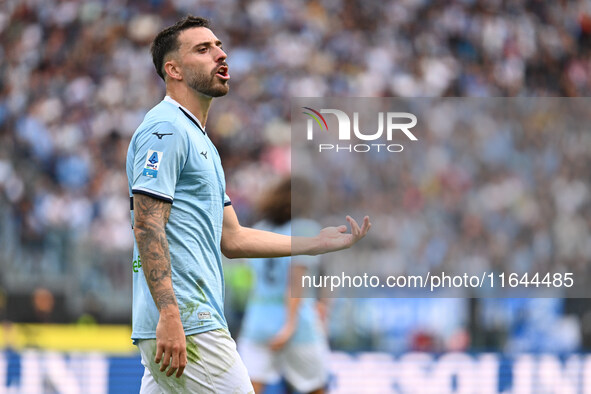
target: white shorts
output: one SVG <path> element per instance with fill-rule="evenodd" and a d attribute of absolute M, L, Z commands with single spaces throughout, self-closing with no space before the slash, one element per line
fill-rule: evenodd
<path fill-rule="evenodd" d="M 256 343 L 243 338 L 238 340 L 240 352 L 252 381 L 267 384 L 273 384 L 279 382 L 282 376 L 299 392 L 309 392 L 324 387 L 328 380 L 328 359 L 329 353 L 327 344 L 323 342 L 299 345 L 289 344 L 277 352 L 272 351 L 268 346 Z"/>
<path fill-rule="evenodd" d="M 181 378 L 176 378 L 174 374 L 168 378 L 164 372 L 160 372 L 160 365 L 154 362 L 156 351 L 156 339 L 139 340 L 138 346 L 145 369 L 140 391 L 141 394 L 179 393 L 254 394 L 254 390 L 251 383 L 246 369 L 236 349 L 236 345 L 227 330 L 219 329 L 186 337 L 188 363 Z"/>

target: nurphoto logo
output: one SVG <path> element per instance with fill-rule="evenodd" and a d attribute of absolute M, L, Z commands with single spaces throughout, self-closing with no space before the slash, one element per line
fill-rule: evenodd
<path fill-rule="evenodd" d="M 411 141 L 418 141 L 417 137 L 409 130 L 417 125 L 417 118 L 414 114 L 406 112 L 379 112 L 377 115 L 378 124 L 377 131 L 373 132 L 362 131 L 360 128 L 360 119 L 359 112 L 353 112 L 353 122 L 348 114 L 341 110 L 335 109 L 321 109 L 318 111 L 309 107 L 301 107 L 307 111 L 302 112 L 310 117 L 307 121 L 307 140 L 313 141 L 315 124 L 322 131 L 329 132 L 328 124 L 323 114 L 335 115 L 338 126 L 338 141 L 351 141 L 352 133 L 358 139 L 364 141 L 373 141 L 384 140 L 384 135 L 387 143 L 335 144 L 322 143 L 318 144 L 319 152 L 328 151 L 332 151 L 337 152 L 342 151 L 353 152 L 386 151 L 394 153 L 403 151 L 403 145 L 395 143 L 390 143 L 395 135 L 402 133 Z"/>

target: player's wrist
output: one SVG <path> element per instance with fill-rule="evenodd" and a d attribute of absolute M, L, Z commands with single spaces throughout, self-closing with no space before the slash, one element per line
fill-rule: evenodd
<path fill-rule="evenodd" d="M 180 313 L 177 305 L 169 305 L 162 307 L 160 310 L 160 315 L 162 318 L 169 319 L 179 319 L 180 321 Z"/>
<path fill-rule="evenodd" d="M 314 256 L 324 254 L 329 250 L 329 247 L 327 239 L 321 232 L 319 234 L 311 238 L 310 243 L 310 253 L 307 254 Z"/>
<path fill-rule="evenodd" d="M 310 255 L 314 256 L 322 253 L 322 249 L 324 242 L 320 235 L 313 237 L 292 237 L 292 256 L 303 255 Z"/>

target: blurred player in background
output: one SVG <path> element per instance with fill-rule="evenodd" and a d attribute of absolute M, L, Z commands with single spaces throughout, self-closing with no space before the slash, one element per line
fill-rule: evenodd
<path fill-rule="evenodd" d="M 316 237 L 293 238 L 285 235 L 242 227 L 225 192 L 225 180 L 219 154 L 206 133 L 205 126 L 212 99 L 227 94 L 230 77 L 222 44 L 210 29 L 208 21 L 202 18 L 189 16 L 160 32 L 153 41 L 151 50 L 156 71 L 166 83 L 166 97 L 149 112 L 133 136 L 128 150 L 127 169 L 129 191 L 132 202 L 132 222 L 134 230 L 133 323 L 132 337 L 140 350 L 145 370 L 141 388 L 142 393 L 162 392 L 173 393 L 185 392 L 244 393 L 253 391 L 248 375 L 228 331 L 223 309 L 224 282 L 221 261 L 222 252 L 226 257 L 277 257 L 302 254 L 315 255 L 350 247 L 367 233 L 370 227 L 369 218 L 365 216 L 362 228 L 349 216 L 352 234 L 345 234 L 346 226 L 324 228 Z"/>
<path fill-rule="evenodd" d="M 256 280 L 246 309 L 239 341 L 239 351 L 247 368 L 256 394 L 263 393 L 266 385 L 277 383 L 283 376 L 291 387 L 301 393 L 322 394 L 327 381 L 328 373 L 327 367 L 328 343 L 316 310 L 314 294 L 303 294 L 301 290 L 301 275 L 312 275 L 319 260 L 318 256 L 301 256 L 295 257 L 253 259 L 249 261 Z M 320 228 L 314 220 L 305 219 L 305 207 L 294 206 L 292 212 L 291 191 L 310 196 L 311 186 L 302 178 L 284 178 L 263 196 L 259 209 L 262 219 L 255 227 L 264 230 L 287 235 L 295 234 L 300 235 L 317 234 Z"/>

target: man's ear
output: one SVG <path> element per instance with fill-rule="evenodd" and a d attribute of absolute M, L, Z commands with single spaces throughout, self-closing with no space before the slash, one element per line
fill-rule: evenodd
<path fill-rule="evenodd" d="M 175 59 L 171 59 L 164 63 L 164 71 L 167 76 L 172 79 L 177 80 L 182 80 L 182 76 L 180 67 L 178 63 Z"/>

